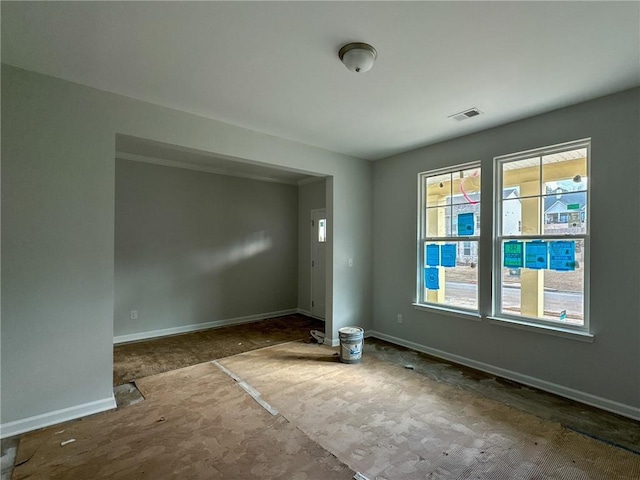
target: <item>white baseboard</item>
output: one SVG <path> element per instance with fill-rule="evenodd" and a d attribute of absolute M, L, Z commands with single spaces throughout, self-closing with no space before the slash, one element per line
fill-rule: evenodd
<path fill-rule="evenodd" d="M 116 402 L 113 393 L 111 396 L 103 399 L 74 406 L 10 422 L 0 425 L 0 438 L 5 438 L 21 434 L 42 428 L 47 427 L 79 418 L 114 409 L 116 408 Z"/>
<path fill-rule="evenodd" d="M 227 326 L 254 322 L 271 318 L 298 313 L 298 309 L 288 309 L 279 311 L 264 313 L 209 322 L 162 329 L 117 336 L 112 340 L 115 345 L 119 344 L 179 334 L 205 330 L 217 327 Z"/>
<path fill-rule="evenodd" d="M 324 340 L 325 345 L 329 346 L 334 347 L 340 346 L 340 340 L 338 339 L 333 339 L 325 337 L 325 342 Z"/>
<path fill-rule="evenodd" d="M 376 331 L 370 331 L 370 336 L 383 340 L 443 359 L 524 384 L 545 391 L 592 406 L 636 420 L 640 420 L 640 408 L 618 402 L 533 377 L 509 370 L 429 347 Z"/>
<path fill-rule="evenodd" d="M 325 318 L 324 318 L 314 315 L 309 311 L 302 309 L 298 308 L 297 311 L 297 313 L 304 315 L 308 317 L 313 318 L 320 321 L 325 322 Z"/>

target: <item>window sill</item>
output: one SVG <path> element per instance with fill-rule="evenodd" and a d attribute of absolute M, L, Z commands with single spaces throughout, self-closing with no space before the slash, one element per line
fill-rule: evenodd
<path fill-rule="evenodd" d="M 483 320 L 480 314 L 475 312 L 456 309 L 444 307 L 437 306 L 429 304 L 425 304 L 413 303 L 413 307 L 418 310 L 428 311 L 454 317 L 462 318 L 468 320 L 479 321 Z"/>
<path fill-rule="evenodd" d="M 588 343 L 593 343 L 595 337 L 591 333 L 564 328 L 560 326 L 543 325 L 525 321 L 495 317 L 487 317 L 487 318 L 491 324 L 514 328 L 561 337 Z"/>

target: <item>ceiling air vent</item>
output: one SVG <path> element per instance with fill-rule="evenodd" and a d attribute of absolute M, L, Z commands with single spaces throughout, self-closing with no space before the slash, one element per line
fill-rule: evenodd
<path fill-rule="evenodd" d="M 471 108 L 471 109 L 451 115 L 448 117 L 457 121 L 462 121 L 479 115 L 483 112 L 480 111 L 476 108 Z"/>

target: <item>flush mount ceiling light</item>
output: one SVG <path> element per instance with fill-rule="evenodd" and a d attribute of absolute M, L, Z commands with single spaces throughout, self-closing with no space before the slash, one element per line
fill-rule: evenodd
<path fill-rule="evenodd" d="M 339 52 L 339 58 L 351 72 L 362 73 L 369 71 L 372 67 L 377 56 L 377 53 L 374 47 L 365 43 L 350 43 L 342 47 Z"/>

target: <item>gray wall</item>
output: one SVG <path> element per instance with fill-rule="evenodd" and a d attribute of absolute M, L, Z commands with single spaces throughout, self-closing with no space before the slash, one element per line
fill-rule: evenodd
<path fill-rule="evenodd" d="M 374 327 L 376 331 L 489 366 L 500 368 L 549 387 L 561 386 L 567 394 L 594 400 L 591 396 L 607 400 L 610 408 L 618 405 L 628 413 L 640 416 L 640 371 L 639 272 L 640 258 L 638 249 L 640 197 L 638 187 L 640 176 L 640 89 L 635 89 L 414 151 L 376 162 L 374 170 Z M 478 322 L 414 309 L 416 256 L 416 175 L 421 171 L 477 160 L 482 160 L 482 232 L 491 232 L 493 157 L 579 139 L 592 137 L 591 179 L 591 326 L 596 339 L 592 344 L 493 324 L 485 320 Z M 480 274 L 480 297 L 482 314 L 491 314 L 491 236 L 486 234 L 481 241 L 481 256 L 485 259 Z M 402 325 L 395 322 L 398 312 L 405 316 Z"/>
<path fill-rule="evenodd" d="M 329 274 L 333 275 L 327 327 L 329 336 L 336 339 L 338 327 L 353 324 L 371 325 L 371 162 L 342 155 L 197 116 L 4 65 L 2 69 L 2 257 L 1 420 L 3 425 L 10 423 L 13 431 L 87 413 L 87 409 L 112 399 L 112 345 L 114 326 L 114 238 L 115 134 L 127 135 L 208 152 L 331 177 L 328 218 L 331 225 Z M 358 259 L 353 268 L 347 266 L 349 256 Z"/>
<path fill-rule="evenodd" d="M 310 226 L 311 210 L 326 208 L 326 181 L 323 179 L 310 183 L 304 184 L 299 186 L 298 231 L 298 295 L 297 299 L 298 308 L 307 312 L 311 310 L 310 300 L 311 290 L 311 247 Z"/>
<path fill-rule="evenodd" d="M 296 308 L 297 292 L 298 191 L 296 186 L 273 183 L 117 159 L 115 191 L 115 303 L 114 332 L 116 336 L 217 321 Z M 130 320 L 130 310 L 138 310 L 138 320 Z"/>

